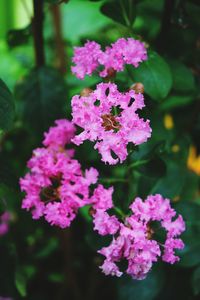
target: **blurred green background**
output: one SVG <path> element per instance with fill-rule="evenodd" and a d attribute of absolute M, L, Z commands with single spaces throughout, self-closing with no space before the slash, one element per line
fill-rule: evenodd
<path fill-rule="evenodd" d="M 87 300 L 109 299 L 126 300 L 191 300 L 200 299 L 200 194 L 199 187 L 200 163 L 200 2 L 196 0 L 115 0 L 106 1 L 72 0 L 67 1 L 51 0 L 0 0 L 0 190 L 0 212 L 9 211 L 12 216 L 8 233 L 0 238 L 0 298 L 38 300 L 54 299 Z M 98 169 L 103 183 L 107 186 L 113 184 L 115 188 L 114 201 L 126 212 L 130 202 L 136 195 L 144 197 L 151 193 L 159 193 L 170 198 L 177 211 L 183 214 L 187 229 L 182 238 L 186 245 L 184 250 L 180 253 L 181 259 L 177 265 L 157 264 L 145 280 L 135 281 L 125 276 L 121 278 L 110 278 L 102 274 L 98 267 L 103 260 L 95 251 L 107 243 L 107 239 L 98 236 L 92 229 L 92 224 L 86 210 L 82 210 L 70 228 L 65 230 L 49 226 L 43 220 L 37 221 L 32 220 L 31 214 L 21 210 L 22 195 L 19 189 L 19 178 L 26 173 L 26 163 L 35 147 L 41 146 L 43 132 L 49 128 L 57 118 L 70 117 L 70 98 L 86 87 L 94 88 L 100 79 L 95 75 L 80 81 L 73 76 L 70 70 L 73 47 L 83 45 L 86 40 L 95 40 L 104 47 L 121 37 L 132 37 L 144 40 L 148 48 L 149 59 L 137 69 L 127 66 L 125 72 L 117 74 L 116 81 L 121 90 L 127 90 L 135 81 L 144 83 L 146 107 L 142 115 L 150 119 L 153 131 L 152 138 L 129 155 L 128 161 L 121 165 L 113 166 L 105 166 L 91 143 L 86 143 L 77 149 L 77 156 L 84 168 L 92 165 Z M 130 179 L 128 184 L 122 182 L 127 175 L 127 164 L 131 164 Z M 44 14 L 40 20 L 40 11 Z M 142 164 L 144 160 L 149 162 Z"/>

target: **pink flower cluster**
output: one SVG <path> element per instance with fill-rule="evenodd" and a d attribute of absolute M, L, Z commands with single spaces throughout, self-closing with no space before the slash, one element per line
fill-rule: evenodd
<path fill-rule="evenodd" d="M 91 75 L 99 66 L 103 66 L 105 68 L 98 74 L 102 77 L 106 77 L 109 73 L 109 70 L 113 70 L 117 72 L 124 70 L 124 65 L 127 64 L 133 65 L 134 67 L 138 67 L 139 63 L 147 59 L 147 52 L 144 43 L 141 42 L 132 38 L 124 39 L 126 38 L 120 38 L 114 43 L 110 46 L 106 47 L 105 51 L 102 51 L 100 45 L 93 41 L 87 41 L 83 47 L 75 47 L 74 56 L 72 60 L 75 65 L 72 67 L 72 71 L 79 79 L 83 79 L 87 75 Z"/>
<path fill-rule="evenodd" d="M 151 129 L 149 124 L 149 120 L 145 121 L 141 118 L 139 116 L 136 111 L 144 107 L 144 98 L 142 94 L 138 94 L 133 90 L 123 93 L 119 92 L 116 85 L 113 83 L 99 83 L 96 89 L 87 96 L 82 96 L 77 95 L 72 98 L 72 109 L 73 123 L 84 129 L 80 134 L 75 136 L 72 140 L 76 145 L 80 145 L 84 140 L 88 140 L 96 142 L 95 147 L 98 150 L 102 157 L 102 161 L 112 164 L 124 161 L 128 155 L 127 150 L 127 146 L 129 142 L 138 145 L 147 141 L 147 140 L 151 135 Z M 117 157 L 118 158 L 113 158 L 112 151 Z"/>
<path fill-rule="evenodd" d="M 7 211 L 3 213 L 0 217 L 0 236 L 4 235 L 8 232 L 9 228 L 9 222 L 11 218 L 11 216 L 9 212 Z"/>
<path fill-rule="evenodd" d="M 76 216 L 77 210 L 85 205 L 91 205 L 91 210 L 94 224 L 94 228 L 101 236 L 110 235 L 114 237 L 110 245 L 101 249 L 99 253 L 105 256 L 105 260 L 101 268 L 106 275 L 111 275 L 122 276 L 118 264 L 122 259 L 126 259 L 128 263 L 128 267 L 126 273 L 137 279 L 144 279 L 154 263 L 162 256 L 163 261 L 173 264 L 180 259 L 175 255 L 175 249 L 183 249 L 183 241 L 177 237 L 185 230 L 185 223 L 180 215 L 174 220 L 176 213 L 171 207 L 169 199 L 165 199 L 160 195 L 150 196 L 143 202 L 140 198 L 136 198 L 131 205 L 132 214 L 128 216 L 121 221 L 115 215 L 111 215 L 109 210 L 114 208 L 112 199 L 113 187 L 106 189 L 100 184 L 94 189 L 91 197 L 90 192 L 90 185 L 97 183 L 98 171 L 92 167 L 83 174 L 79 162 L 73 158 L 74 152 L 70 149 L 65 149 L 66 144 L 74 137 L 75 129 L 73 125 L 67 120 L 56 120 L 56 127 L 51 127 L 48 133 L 45 133 L 45 138 L 43 144 L 47 147 L 39 148 L 33 151 L 33 155 L 27 164 L 30 171 L 25 177 L 20 180 L 21 189 L 27 193 L 22 203 L 22 207 L 31 211 L 34 219 L 38 219 L 42 216 L 52 225 L 56 225 L 62 228 L 68 227 Z M 159 222 L 161 226 L 166 232 L 166 238 L 163 246 L 154 238 L 154 231 L 153 222 Z M 130 104 L 136 107 L 142 107 L 143 103 L 142 98 L 138 98 L 135 104 Z M 105 108 L 114 96 L 108 96 L 108 101 L 101 105 Z M 127 101 L 122 94 L 122 109 Z M 102 88 L 97 92 L 102 94 Z M 113 86 L 115 91 L 115 86 L 111 85 L 111 90 Z M 161 246 L 164 248 L 161 252 Z M 5 215 L 4 221 L 7 220 Z"/>
<path fill-rule="evenodd" d="M 95 184 L 97 180 L 98 174 L 97 170 L 93 168 L 86 170 L 84 176 L 81 167 L 81 166 L 77 160 L 73 159 L 73 155 L 74 151 L 71 149 L 65 151 L 64 145 L 69 142 L 75 131 L 74 127 L 68 120 L 58 120 L 55 127 L 50 128 L 49 132 L 45 134 L 45 138 L 43 144 L 49 147 L 39 148 L 33 151 L 33 156 L 29 161 L 27 166 L 31 170 L 20 180 L 21 190 L 26 192 L 26 195 L 22 203 L 22 208 L 26 209 L 31 211 L 34 219 L 39 219 L 42 215 L 52 225 L 56 225 L 62 228 L 68 227 L 73 219 L 75 218 L 78 208 L 79 208 L 89 203 L 89 188 L 91 184 Z"/>
<path fill-rule="evenodd" d="M 28 162 L 29 173 L 20 179 L 21 190 L 26 193 L 22 203 L 22 208 L 30 210 L 34 219 L 38 219 L 43 216 L 52 225 L 56 225 L 62 228 L 68 227 L 76 216 L 78 209 L 86 205 L 90 205 L 95 230 L 102 236 L 109 235 L 113 238 L 110 244 L 98 251 L 105 259 L 101 269 L 106 275 L 121 276 L 123 273 L 119 265 L 122 260 L 127 260 L 126 273 L 136 279 L 144 279 L 154 263 L 161 257 L 163 261 L 172 264 L 180 260 L 175 253 L 175 249 L 181 249 L 185 246 L 179 236 L 186 228 L 182 216 L 176 217 L 176 211 L 171 207 L 169 199 L 165 199 L 160 195 L 149 195 L 145 201 L 137 197 L 130 206 L 131 212 L 127 217 L 122 213 L 121 219 L 110 213 L 115 209 L 112 198 L 113 192 L 113 187 L 105 189 L 101 184 L 97 185 L 91 194 L 91 186 L 97 183 L 98 171 L 92 167 L 83 173 L 80 163 L 74 158 L 74 150 L 65 147 L 72 142 L 78 146 L 86 140 L 95 142 L 94 148 L 98 150 L 102 157 L 102 161 L 111 165 L 124 162 L 128 154 L 127 147 L 129 143 L 139 145 L 147 141 L 151 134 L 151 129 L 149 121 L 139 117 L 138 111 L 145 107 L 143 94 L 132 89 L 126 92 L 120 92 L 115 83 L 99 83 L 94 91 L 87 89 L 82 96 L 76 95 L 72 98 L 72 122 L 65 120 L 57 120 L 55 126 L 50 128 L 48 132 L 44 134 L 43 147 L 34 150 L 32 158 Z M 73 59 L 74 65 L 71 70 L 78 78 L 83 79 L 85 75 L 90 75 L 102 65 L 99 75 L 103 77 L 109 77 L 114 72 L 123 71 L 125 64 L 129 64 L 138 67 L 139 63 L 147 59 L 147 53 L 143 43 L 131 38 L 126 39 L 122 38 L 118 40 L 102 52 L 100 45 L 95 42 L 88 42 L 82 47 L 76 47 Z M 165 231 L 164 242 L 159 240 L 159 228 Z M 82 130 L 81 134 L 76 135 L 74 125 L 79 126 Z"/>
<path fill-rule="evenodd" d="M 44 137 L 43 144 L 44 146 L 49 147 L 56 150 L 59 148 L 64 148 L 66 144 L 69 144 L 74 136 L 75 134 L 75 126 L 69 121 L 65 119 L 61 119 L 55 121 L 56 126 L 52 127 L 50 127 L 49 131 L 46 133 L 44 133 L 45 139 Z"/>
<path fill-rule="evenodd" d="M 123 274 L 119 269 L 118 264 L 122 259 L 126 259 L 128 263 L 128 267 L 126 273 L 130 275 L 135 279 L 144 279 L 154 263 L 161 257 L 163 261 L 173 264 L 179 260 L 179 257 L 175 255 L 175 249 L 182 249 L 184 245 L 181 239 L 177 238 L 185 229 L 185 224 L 181 215 L 179 215 L 174 221 L 173 219 L 176 214 L 175 210 L 171 208 L 170 201 L 158 194 L 149 196 L 147 198 L 144 202 L 140 198 L 136 198 L 130 207 L 132 211 L 131 215 L 125 218 L 124 222 L 120 222 L 114 218 L 112 225 L 112 216 L 108 219 L 100 217 L 101 226 L 98 225 L 98 220 L 95 220 L 95 226 L 100 228 L 99 234 L 101 234 L 102 228 L 106 229 L 103 234 L 114 234 L 113 239 L 110 245 L 101 249 L 99 253 L 105 256 L 105 260 L 101 268 L 106 275 L 114 275 L 119 277 Z M 153 227 L 153 222 L 159 222 L 161 227 L 166 231 L 166 237 L 164 245 L 153 239 L 155 233 Z M 111 233 L 110 228 L 114 228 L 113 233 Z M 164 251 L 160 251 L 162 247 Z M 109 203 L 108 208 L 111 207 Z"/>
<path fill-rule="evenodd" d="M 91 198 L 91 203 L 94 211 L 93 215 L 94 229 L 98 231 L 99 234 L 104 236 L 105 235 L 109 234 L 113 235 L 114 234 L 118 231 L 120 224 L 116 216 L 110 216 L 107 212 L 107 210 L 113 208 L 112 196 L 113 192 L 113 187 L 108 188 L 110 189 L 106 189 L 101 185 L 99 185 L 94 191 L 93 195 Z"/>

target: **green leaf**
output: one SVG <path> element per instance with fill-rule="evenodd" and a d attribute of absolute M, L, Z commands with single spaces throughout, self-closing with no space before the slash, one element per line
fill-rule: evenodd
<path fill-rule="evenodd" d="M 173 60 L 169 60 L 169 64 L 171 69 L 173 81 L 173 89 L 178 92 L 189 92 L 194 91 L 195 87 L 195 84 L 194 77 L 190 69 L 180 62 L 178 61 Z"/>
<path fill-rule="evenodd" d="M 39 259 L 44 259 L 44 258 L 49 256 L 57 249 L 58 245 L 58 241 L 55 237 L 51 237 L 44 246 L 42 249 L 42 246 L 38 253 L 35 254 L 35 257 Z"/>
<path fill-rule="evenodd" d="M 69 0 L 46 0 L 44 1 L 50 4 L 58 4 L 65 3 L 69 2 Z"/>
<path fill-rule="evenodd" d="M 166 173 L 166 166 L 165 162 L 160 158 L 161 157 L 155 156 L 145 164 L 138 168 L 138 171 L 142 173 L 146 176 L 152 177 L 155 178 L 159 178 L 165 175 Z"/>
<path fill-rule="evenodd" d="M 180 195 L 182 189 L 185 181 L 185 177 L 186 173 L 185 170 L 182 165 L 178 163 L 171 160 L 166 159 L 165 161 L 167 166 L 167 171 L 166 175 L 159 179 L 151 191 L 152 194 L 160 193 L 161 194 L 165 197 L 167 197 L 171 199 L 175 197 Z"/>
<path fill-rule="evenodd" d="M 177 254 L 180 256 L 180 260 L 179 265 L 183 267 L 193 267 L 199 264 L 200 264 L 200 243 L 198 242 L 195 243 L 193 240 L 191 243 L 189 239 L 186 243 L 185 241 L 185 248 L 179 253 Z M 196 238 L 198 238 L 197 235 Z M 184 236 L 183 239 L 184 241 Z"/>
<path fill-rule="evenodd" d="M 183 217 L 186 223 L 186 230 L 182 235 L 181 239 L 182 238 L 185 244 L 185 245 L 184 249 L 180 251 L 179 255 L 181 258 L 179 264 L 180 266 L 187 267 L 193 267 L 199 264 L 200 262 L 200 243 L 199 239 L 200 231 L 200 222 L 199 218 L 200 212 L 200 206 L 196 204 L 192 203 L 188 203 L 180 202 L 175 207 L 177 212 L 181 214 Z"/>
<path fill-rule="evenodd" d="M 79 209 L 80 213 L 85 220 L 85 221 L 90 222 L 92 221 L 92 217 L 90 215 L 90 207 L 91 206 L 88 205 L 84 206 Z"/>
<path fill-rule="evenodd" d="M 64 280 L 65 279 L 63 274 L 57 273 L 54 272 L 54 273 L 49 274 L 48 276 L 48 280 L 54 283 L 62 283 Z"/>
<path fill-rule="evenodd" d="M 194 295 L 198 295 L 200 292 L 200 266 L 199 266 L 194 270 L 191 280 L 191 282 Z"/>
<path fill-rule="evenodd" d="M 169 95 L 160 105 L 160 109 L 164 111 L 167 111 L 178 107 L 182 107 L 187 105 L 194 101 L 194 96 L 192 94 L 188 95 L 179 95 L 171 94 L 173 95 Z"/>
<path fill-rule="evenodd" d="M 183 189 L 181 193 L 181 200 L 184 201 L 189 201 L 196 198 L 196 194 L 198 190 L 199 184 L 199 176 L 193 172 L 187 172 L 186 174 L 186 178 L 185 183 L 183 187 Z"/>
<path fill-rule="evenodd" d="M 96 32 L 98 32 L 106 26 L 112 22 L 98 11 L 102 3 L 98 2 L 93 2 L 86 1 L 74 0 L 65 5 L 62 6 L 62 11 L 64 16 L 63 21 L 63 36 L 68 40 L 77 46 L 78 43 L 80 43 L 80 38 L 84 38 L 87 37 L 87 40 L 90 36 L 94 36 Z"/>
<path fill-rule="evenodd" d="M 30 25 L 25 28 L 16 30 L 9 30 L 7 34 L 7 42 L 10 47 L 15 47 L 20 45 L 25 44 L 27 43 L 31 34 L 31 25 Z"/>
<path fill-rule="evenodd" d="M 13 97 L 11 93 L 3 81 L 0 78 L 0 129 L 6 130 L 10 129 L 13 123 L 14 119 L 14 101 Z"/>
<path fill-rule="evenodd" d="M 26 277 L 23 271 L 19 267 L 16 271 L 15 276 L 15 284 L 17 289 L 19 293 L 22 297 L 26 297 L 27 293 L 26 287 L 27 283 Z"/>
<path fill-rule="evenodd" d="M 108 17 L 117 22 L 128 27 L 130 27 L 132 26 L 136 16 L 136 8 L 135 1 L 129 0 L 111 0 L 104 3 L 101 8 L 101 12 Z"/>
<path fill-rule="evenodd" d="M 153 300 L 158 295 L 162 288 L 164 283 L 164 271 L 159 266 L 155 266 L 157 267 L 154 269 L 148 274 L 146 279 L 140 281 L 132 279 L 133 278 L 127 277 L 126 277 L 118 279 L 118 300 Z"/>
<path fill-rule="evenodd" d="M 16 88 L 16 95 L 21 101 L 23 106 L 22 111 L 22 117 L 27 125 L 37 133 L 41 133 L 48 129 L 55 119 L 59 118 L 64 117 L 64 107 L 66 104 L 66 92 L 67 94 L 65 83 L 61 76 L 57 71 L 52 68 L 46 67 L 41 67 L 43 68 L 33 70 Z"/>
<path fill-rule="evenodd" d="M 163 7 L 163 0 L 153 0 L 153 4 L 151 0 L 146 0 L 144 1 L 138 1 L 137 10 L 137 15 L 134 23 L 134 27 L 133 28 L 135 33 L 140 35 L 146 40 L 150 41 L 154 40 L 160 31 L 161 26 L 161 22 L 160 21 L 162 17 Z"/>
<path fill-rule="evenodd" d="M 169 67 L 165 60 L 159 55 L 155 52 L 149 51 L 147 61 L 143 62 L 138 68 L 134 69 L 132 67 L 128 66 L 129 73 L 130 73 L 134 82 L 142 82 L 144 86 L 145 92 L 146 93 L 153 99 L 157 101 L 160 101 L 166 97 L 171 89 L 172 85 L 172 75 Z"/>

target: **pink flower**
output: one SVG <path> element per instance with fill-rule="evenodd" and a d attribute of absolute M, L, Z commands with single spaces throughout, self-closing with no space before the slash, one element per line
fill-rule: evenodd
<path fill-rule="evenodd" d="M 132 203 L 130 207 L 135 216 L 136 216 L 140 219 L 146 221 L 155 220 L 153 221 L 170 220 L 171 222 L 172 216 L 173 218 L 176 214 L 175 210 L 171 208 L 170 200 L 168 199 L 164 199 L 161 195 L 157 194 L 156 195 L 152 195 L 148 196 L 146 200 L 144 202 L 141 198 L 137 197 L 133 203 Z"/>
<path fill-rule="evenodd" d="M 146 142 L 151 135 L 151 129 L 149 124 L 149 120 L 145 121 L 135 112 L 144 107 L 144 100 L 142 94 L 137 94 L 132 90 L 125 93 L 121 93 L 117 90 L 117 86 L 112 83 L 102 83 L 97 85 L 96 90 L 86 97 L 77 95 L 72 98 L 72 108 L 73 122 L 79 127 L 83 128 L 83 132 L 75 136 L 72 140 L 76 145 L 80 145 L 83 141 L 88 140 L 96 142 L 95 149 L 98 149 L 102 157 L 102 161 L 107 162 L 110 164 L 115 164 L 119 162 L 123 162 L 127 156 L 127 147 L 128 143 L 132 143 L 136 145 Z M 114 152 L 116 158 L 112 157 Z"/>
<path fill-rule="evenodd" d="M 50 148 L 38 148 L 33 152 L 33 156 L 28 163 L 28 167 L 30 168 L 30 173 L 20 180 L 21 189 L 27 193 L 22 203 L 22 208 L 24 208 L 31 211 L 34 219 L 38 219 L 43 215 L 50 224 L 59 226 L 63 228 L 69 226 L 72 220 L 75 218 L 78 208 L 90 203 L 89 196 L 89 189 L 90 185 L 96 183 L 98 172 L 93 168 L 86 170 L 86 176 L 83 175 L 80 165 L 78 161 L 69 157 L 67 151 L 58 152 Z M 93 173 L 94 177 L 91 176 Z"/>
<path fill-rule="evenodd" d="M 167 234 L 169 238 L 175 237 L 181 234 L 185 229 L 185 224 L 183 219 L 181 215 L 179 215 L 177 219 L 175 221 L 167 220 L 166 220 L 162 222 L 162 226 L 167 230 L 168 234 Z"/>
<path fill-rule="evenodd" d="M 105 69 L 98 74 L 102 77 L 106 77 L 109 73 L 109 70 L 113 70 L 118 72 L 123 71 L 125 64 L 129 64 L 135 66 L 133 67 L 138 67 L 139 63 L 147 59 L 147 52 L 144 43 L 141 42 L 132 38 L 125 39 L 121 38 L 114 43 L 107 47 L 105 51 L 100 50 L 100 45 L 93 41 L 87 41 L 83 47 L 75 47 L 74 56 L 72 59 L 73 63 L 76 65 L 72 67 L 72 71 L 79 79 L 83 79 L 87 75 L 91 75 L 98 67 L 103 66 Z"/>
<path fill-rule="evenodd" d="M 105 275 L 108 275 L 120 277 L 123 273 L 119 271 L 119 269 L 116 264 L 111 261 L 107 260 L 106 259 L 101 267 L 100 267 Z"/>
<path fill-rule="evenodd" d="M 3 213 L 0 217 L 0 236 L 2 236 L 6 234 L 9 230 L 9 222 L 11 218 L 11 217 L 10 213 L 6 211 L 6 212 Z"/>
<path fill-rule="evenodd" d="M 144 279 L 154 263 L 157 262 L 158 258 L 162 256 L 162 260 L 172 264 L 178 261 L 179 257 L 175 256 L 175 249 L 182 249 L 184 245 L 181 239 L 175 238 L 181 234 L 185 229 L 185 225 L 181 216 L 178 216 L 176 220 L 173 219 L 176 213 L 171 207 L 169 200 L 164 198 L 160 195 L 151 195 L 143 202 L 139 197 L 132 203 L 130 207 L 133 213 L 120 224 L 118 220 L 117 226 L 114 231 L 114 236 L 112 241 L 109 246 L 102 248 L 99 253 L 105 256 L 105 260 L 101 268 L 106 275 L 122 276 L 117 264 L 123 259 L 126 259 L 128 263 L 128 267 L 126 273 L 138 280 Z M 154 229 L 152 226 L 152 222 L 158 221 L 167 232 L 166 240 L 163 246 L 154 239 Z M 108 227 L 112 228 L 112 221 L 110 225 L 110 215 L 107 221 L 103 214 L 102 221 L 102 229 L 98 222 L 94 219 L 95 227 L 100 231 L 108 233 L 107 228 Z"/>
<path fill-rule="evenodd" d="M 123 38 L 120 38 L 114 43 L 109 47 L 106 48 L 105 52 L 103 52 L 99 59 L 99 63 L 105 67 L 105 68 L 100 74 L 100 76 L 105 77 L 109 74 L 108 73 L 109 69 L 113 69 L 118 72 L 124 70 L 124 65 L 127 64 L 133 65 L 135 68 L 138 67 L 140 62 L 147 60 L 147 52 L 143 42 L 141 42 L 132 38 L 128 38 L 127 40 Z"/>
<path fill-rule="evenodd" d="M 32 158 L 28 161 L 27 165 L 30 170 L 20 181 L 21 190 L 26 193 L 22 203 L 22 208 L 30 210 L 34 219 L 38 219 L 43 216 L 51 225 L 56 225 L 62 228 L 68 227 L 73 219 L 74 219 L 79 208 L 90 203 L 90 199 L 89 190 L 91 185 L 96 183 L 98 176 L 97 170 L 93 168 L 87 170 L 83 173 L 79 162 L 72 158 L 73 152 L 69 149 L 64 149 L 65 145 L 70 142 L 71 137 L 74 135 L 74 127 L 68 120 L 57 120 L 55 127 L 50 128 L 49 132 L 45 134 L 44 144 L 48 148 L 38 148 L 34 150 Z"/>
<path fill-rule="evenodd" d="M 162 260 L 171 264 L 175 264 L 174 263 L 179 261 L 180 259 L 179 257 L 175 255 L 175 249 L 182 249 L 184 248 L 184 244 L 182 240 L 180 239 L 167 238 L 164 247 L 164 253 L 162 257 Z"/>
<path fill-rule="evenodd" d="M 63 149 L 65 146 L 65 145 L 70 143 L 75 134 L 75 126 L 69 121 L 65 119 L 61 119 L 55 121 L 56 126 L 52 127 L 50 127 L 49 131 L 46 133 L 44 133 L 45 138 L 43 142 L 43 145 L 47 147 L 56 148 L 62 147 Z"/>
<path fill-rule="evenodd" d="M 93 216 L 94 219 L 93 220 L 95 227 L 94 225 L 94 230 L 97 230 L 99 234 L 103 236 L 106 235 L 110 234 L 113 235 L 118 231 L 120 224 L 116 216 L 111 216 L 106 212 L 103 210 L 98 209 L 96 212 Z"/>
<path fill-rule="evenodd" d="M 93 71 L 97 68 L 99 64 L 98 59 L 101 56 L 102 52 L 99 44 L 93 41 L 87 41 L 83 47 L 75 47 L 74 53 L 74 57 L 72 59 L 73 63 L 77 65 L 72 67 L 72 72 L 78 77 L 76 78 L 82 79 L 87 75 L 91 75 Z"/>
<path fill-rule="evenodd" d="M 113 191 L 113 187 L 111 187 L 107 189 L 104 188 L 103 185 L 99 184 L 97 188 L 95 189 L 91 198 L 90 201 L 92 205 L 95 210 L 101 210 L 105 211 L 113 207 L 112 197 Z"/>

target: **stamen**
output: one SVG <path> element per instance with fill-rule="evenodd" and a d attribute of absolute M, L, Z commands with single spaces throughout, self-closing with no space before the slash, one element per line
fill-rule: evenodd
<path fill-rule="evenodd" d="M 113 130 L 111 129 L 116 130 L 118 131 L 121 127 L 121 125 L 119 123 L 112 114 L 104 114 L 106 115 L 102 115 L 101 117 L 103 121 L 102 125 L 105 129 L 106 131 Z"/>
<path fill-rule="evenodd" d="M 147 224 L 147 228 L 146 235 L 147 239 L 149 239 L 149 241 L 152 237 L 154 233 L 154 230 L 149 226 L 151 225 Z"/>

